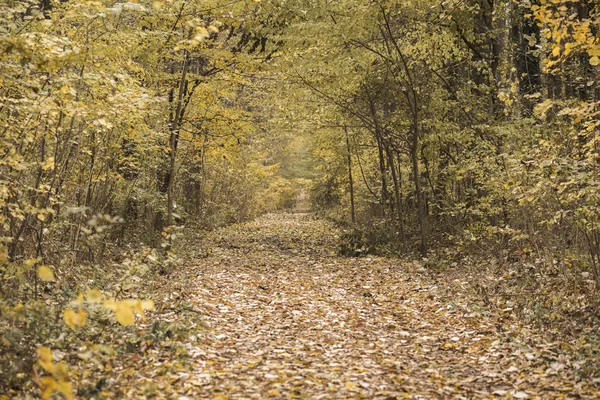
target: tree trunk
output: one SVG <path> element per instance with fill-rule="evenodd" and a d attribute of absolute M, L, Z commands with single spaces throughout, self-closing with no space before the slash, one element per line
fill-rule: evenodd
<path fill-rule="evenodd" d="M 420 175 L 418 157 L 418 130 L 416 122 L 413 125 L 412 130 L 410 152 L 412 164 L 412 168 L 417 202 L 417 210 L 420 232 L 420 252 L 424 258 L 427 254 L 428 249 L 427 238 L 427 219 L 421 183 L 420 180 Z"/>
<path fill-rule="evenodd" d="M 381 204 L 382 216 L 385 217 L 386 213 L 386 205 L 388 201 L 387 184 L 385 157 L 383 149 L 383 145 L 381 139 L 378 134 L 377 139 L 378 152 L 379 160 L 379 165 L 381 177 Z"/>
<path fill-rule="evenodd" d="M 349 134 L 346 126 L 344 126 L 344 130 L 346 135 L 347 155 L 348 178 L 349 180 L 350 203 L 351 209 L 351 220 L 354 225 L 356 223 L 355 208 L 354 188 L 352 170 L 351 148 L 350 145 Z"/>
<path fill-rule="evenodd" d="M 169 125 L 170 136 L 169 141 L 169 163 L 167 187 L 167 225 L 170 229 L 173 225 L 174 203 L 175 195 L 174 191 L 175 183 L 175 177 L 176 157 L 177 147 L 182 121 L 182 114 L 184 111 L 184 100 L 187 88 L 187 75 L 190 63 L 189 51 L 185 50 L 185 55 L 178 87 L 178 94 L 176 104 L 175 112 L 171 114 Z M 173 241 L 169 238 L 169 247 L 166 249 L 169 250 Z"/>
<path fill-rule="evenodd" d="M 391 171 L 394 187 L 395 202 L 396 206 L 395 208 L 397 217 L 400 224 L 400 229 L 402 238 L 404 236 L 403 217 L 403 211 L 402 202 L 398 172 L 395 167 L 394 160 L 394 156 L 393 151 L 387 148 L 388 163 Z"/>

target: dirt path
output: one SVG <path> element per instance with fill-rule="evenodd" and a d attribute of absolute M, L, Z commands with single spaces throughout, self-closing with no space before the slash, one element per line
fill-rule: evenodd
<path fill-rule="evenodd" d="M 183 399 L 210 398 L 412 398 L 416 399 L 447 398 L 469 399 L 474 398 L 599 398 L 597 382 L 581 377 L 581 364 L 568 355 L 568 345 L 544 343 L 539 335 L 517 326 L 509 316 L 502 319 L 489 313 L 475 300 L 463 294 L 467 282 L 436 283 L 414 265 L 403 265 L 397 260 L 376 257 L 346 258 L 336 256 L 336 239 L 330 226 L 305 214 L 265 216 L 254 222 L 217 231 L 208 242 L 213 251 L 209 256 L 195 261 L 185 271 L 186 282 L 181 282 L 182 293 L 171 294 L 171 301 L 184 296 L 187 313 L 176 311 L 163 313 L 165 320 L 190 318 L 190 337 L 182 351 L 169 346 L 149 351 L 154 363 L 169 365 L 179 350 L 192 361 L 178 373 L 161 374 L 146 373 L 141 366 L 135 375 L 136 388 L 128 393 L 131 397 L 147 383 L 151 382 L 157 395 Z"/>

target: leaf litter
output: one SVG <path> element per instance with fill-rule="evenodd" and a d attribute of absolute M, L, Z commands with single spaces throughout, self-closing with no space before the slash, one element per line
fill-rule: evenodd
<path fill-rule="evenodd" d="M 306 214 L 267 214 L 254 221 L 217 230 L 190 246 L 207 250 L 204 255 L 189 260 L 177 271 L 151 289 L 156 293 L 157 312 L 122 340 L 133 342 L 134 349 L 113 362 L 94 358 L 88 362 L 99 364 L 110 377 L 100 386 L 89 376 L 79 376 L 90 381 L 91 389 L 78 394 L 91 398 L 98 394 L 135 398 L 156 396 L 182 399 L 211 398 L 339 398 L 420 399 L 439 398 L 594 399 L 600 397 L 599 379 L 582 367 L 585 363 L 568 343 L 547 340 L 542 333 L 522 324 L 505 312 L 486 310 L 463 288 L 468 282 L 442 280 L 427 274 L 419 263 L 384 257 L 349 258 L 338 256 L 336 231 L 330 224 Z"/>

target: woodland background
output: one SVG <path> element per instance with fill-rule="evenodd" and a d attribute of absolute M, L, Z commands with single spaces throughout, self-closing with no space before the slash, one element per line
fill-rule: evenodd
<path fill-rule="evenodd" d="M 174 0 L 116 3 L 109 1 L 4 0 L 0 6 L 0 337 L 0 393 L 23 393 L 41 388 L 46 398 L 54 391 L 73 396 L 66 364 L 53 363 L 49 348 L 73 351 L 81 341 L 96 341 L 124 325 L 134 325 L 134 316 L 154 307 L 148 283 L 177 269 L 184 257 L 201 257 L 210 250 L 191 245 L 195 237 L 215 227 L 250 219 L 269 211 L 294 208 L 298 198 L 309 196 L 313 212 L 337 222 L 342 230 L 340 253 L 344 255 L 391 254 L 421 260 L 431 273 L 467 276 L 486 307 L 508 309 L 551 332 L 588 343 L 596 340 L 600 277 L 600 6 L 594 0 L 341 0 Z"/>

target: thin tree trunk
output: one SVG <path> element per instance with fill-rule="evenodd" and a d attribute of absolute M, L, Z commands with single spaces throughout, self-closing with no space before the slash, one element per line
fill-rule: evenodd
<path fill-rule="evenodd" d="M 385 217 L 386 213 L 386 204 L 388 201 L 387 180 L 386 171 L 385 157 L 383 149 L 383 145 L 381 139 L 378 134 L 377 141 L 380 173 L 381 175 L 381 200 L 382 216 Z"/>
<path fill-rule="evenodd" d="M 168 209 L 167 220 L 167 227 L 173 227 L 174 202 L 175 167 L 176 165 L 176 154 L 182 119 L 182 115 L 184 108 L 184 99 L 187 86 L 187 75 L 190 62 L 189 53 L 186 49 L 180 80 L 179 80 L 177 101 L 174 115 L 169 124 L 170 134 L 169 147 L 170 153 L 168 177 L 167 194 Z M 169 240 L 169 248 L 171 244 L 171 240 Z"/>
<path fill-rule="evenodd" d="M 356 224 L 355 207 L 354 188 L 352 170 L 351 149 L 350 145 L 349 134 L 346 126 L 344 126 L 344 130 L 346 135 L 347 153 L 347 165 L 348 169 L 349 189 L 350 194 L 351 216 L 352 224 Z"/>
<path fill-rule="evenodd" d="M 400 153 L 396 151 L 397 165 L 397 171 L 399 187 L 399 205 L 398 203 L 399 211 L 400 235 L 401 240 L 404 241 L 405 239 L 404 213 L 404 207 L 402 195 L 402 174 Z"/>
<path fill-rule="evenodd" d="M 387 148 L 386 150 L 388 158 L 388 162 L 390 169 L 392 173 L 392 177 L 394 186 L 395 204 L 396 206 L 395 208 L 397 217 L 402 227 L 402 212 L 403 214 L 399 179 L 397 171 L 395 167 L 393 153 L 391 149 Z"/>
<path fill-rule="evenodd" d="M 410 152 L 411 153 L 412 169 L 416 194 L 418 216 L 420 232 L 420 252 L 424 258 L 427 254 L 428 249 L 427 238 L 427 226 L 425 204 L 420 179 L 420 175 L 418 157 L 418 137 L 417 124 L 413 123 Z"/>

